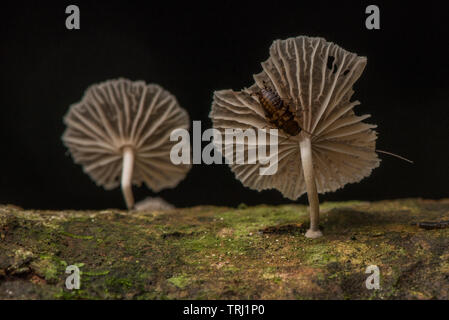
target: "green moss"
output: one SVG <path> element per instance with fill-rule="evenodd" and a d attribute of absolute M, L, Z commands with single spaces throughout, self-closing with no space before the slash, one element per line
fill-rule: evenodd
<path fill-rule="evenodd" d="M 304 251 L 303 258 L 307 264 L 313 266 L 318 267 L 322 267 L 332 262 L 336 262 L 337 258 L 334 252 L 333 253 L 333 248 L 326 243 L 322 242 L 312 246 L 308 246 L 306 250 Z"/>
<path fill-rule="evenodd" d="M 237 208 L 240 210 L 246 209 L 249 207 L 244 203 L 240 203 Z"/>
<path fill-rule="evenodd" d="M 366 203 L 356 201 L 337 203 L 322 203 L 320 224 L 325 237 L 313 240 L 303 237 L 309 221 L 306 205 L 252 206 L 240 205 L 237 209 L 217 207 L 199 207 L 160 212 L 129 212 L 114 210 L 79 212 L 27 211 L 0 206 L 0 286 L 15 280 L 15 297 L 71 299 L 342 299 L 427 299 L 431 298 L 448 299 L 449 229 L 435 230 L 424 230 L 410 224 L 419 221 L 433 221 L 449 219 L 449 200 L 429 201 L 417 199 L 407 199 Z M 81 269 L 81 289 L 69 291 L 65 287 L 65 267 L 74 263 Z M 365 290 L 366 267 L 372 264 L 378 265 L 381 271 L 381 291 Z M 7 298 L 5 291 L 0 289 L 0 298 Z"/>
<path fill-rule="evenodd" d="M 125 290 L 130 288 L 133 287 L 133 282 L 131 279 L 127 278 L 126 278 L 106 277 L 105 284 L 109 287 L 110 291 L 111 289 L 115 291 L 120 291 L 124 289 Z"/>
<path fill-rule="evenodd" d="M 60 275 L 62 270 L 61 265 L 58 260 L 53 258 L 52 256 L 48 256 L 42 255 L 39 259 L 32 262 L 31 266 L 34 272 L 39 276 L 50 282 L 56 282 Z"/>
<path fill-rule="evenodd" d="M 262 229 L 268 226 L 291 223 L 295 223 L 306 220 L 307 216 L 306 208 L 301 206 L 281 206 L 277 207 L 263 206 L 258 206 L 252 207 L 246 209 L 229 211 L 219 215 L 219 218 L 223 220 L 224 226 L 234 228 L 236 236 L 245 236 L 251 233 L 257 232 Z"/>
<path fill-rule="evenodd" d="M 106 270 L 104 271 L 93 271 L 89 272 L 85 271 L 80 272 L 81 275 L 88 276 L 92 276 L 94 277 L 99 276 L 103 276 L 108 275 L 110 271 Z"/>
<path fill-rule="evenodd" d="M 75 239 L 90 240 L 94 239 L 94 237 L 93 236 L 85 235 L 76 235 L 71 233 L 65 232 L 60 232 L 64 235 Z"/>
<path fill-rule="evenodd" d="M 239 270 L 241 269 L 233 265 L 232 265 L 230 266 L 223 267 L 223 271 L 226 272 L 233 273 L 241 271 Z"/>
<path fill-rule="evenodd" d="M 190 283 L 190 278 L 184 274 L 177 276 L 167 279 L 167 281 L 178 288 L 183 289 Z"/>

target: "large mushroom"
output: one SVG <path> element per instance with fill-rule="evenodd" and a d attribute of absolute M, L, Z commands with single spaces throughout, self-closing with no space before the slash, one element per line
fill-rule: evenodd
<path fill-rule="evenodd" d="M 72 105 L 64 118 L 67 127 L 62 137 L 63 142 L 68 148 L 75 162 L 83 166 L 83 171 L 89 175 L 96 183 L 108 190 L 116 187 L 121 184 L 122 191 L 129 210 L 135 205 L 132 190 L 132 184 L 139 185 L 143 182 L 151 189 L 156 192 L 166 188 L 175 187 L 185 176 L 190 168 L 189 164 L 174 165 L 170 159 L 170 150 L 176 142 L 170 141 L 170 134 L 174 129 L 189 129 L 189 118 L 187 112 L 180 107 L 175 97 L 167 91 L 155 84 L 147 84 L 142 81 L 132 81 L 125 79 L 119 79 L 107 81 L 90 86 L 86 91 L 81 101 Z"/>
<path fill-rule="evenodd" d="M 376 132 L 371 130 L 377 126 L 361 122 L 370 115 L 356 116 L 353 109 L 359 102 L 350 100 L 353 93 L 352 87 L 363 71 L 368 59 L 345 50 L 335 44 L 320 38 L 302 36 L 283 40 L 277 40 L 270 46 L 270 58 L 262 63 L 263 72 L 254 75 L 255 85 L 241 91 L 223 90 L 215 92 L 210 116 L 214 127 L 223 133 L 227 129 L 262 129 L 273 126 L 269 121 L 256 94 L 266 87 L 291 106 L 302 131 L 294 137 L 282 130 L 278 130 L 279 139 L 278 154 L 278 171 L 273 175 L 260 175 L 256 168 L 265 166 L 259 162 L 255 164 L 230 164 L 231 169 L 239 180 L 247 187 L 258 190 L 274 188 L 280 191 L 285 197 L 295 200 L 307 191 L 310 214 L 310 227 L 305 237 L 314 238 L 322 236 L 318 223 L 319 217 L 319 205 L 318 194 L 337 190 L 348 183 L 354 183 L 370 175 L 372 170 L 379 166 L 380 161 L 375 151 Z M 246 149 L 249 149 L 246 140 L 242 140 Z"/>

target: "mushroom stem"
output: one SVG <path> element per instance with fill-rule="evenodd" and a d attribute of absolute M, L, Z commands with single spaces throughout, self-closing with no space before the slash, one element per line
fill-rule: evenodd
<path fill-rule="evenodd" d="M 309 204 L 310 216 L 310 227 L 305 236 L 309 238 L 317 238 L 322 236 L 322 233 L 319 229 L 318 225 L 319 217 L 319 202 L 315 178 L 314 168 L 313 167 L 312 150 L 310 137 L 306 137 L 300 140 L 300 149 L 302 164 L 305 180 Z"/>
<path fill-rule="evenodd" d="M 121 181 L 121 187 L 126 204 L 128 209 L 132 209 L 134 206 L 134 199 L 132 191 L 132 181 L 134 162 L 134 152 L 132 148 L 126 145 L 123 149 L 123 161 Z"/>

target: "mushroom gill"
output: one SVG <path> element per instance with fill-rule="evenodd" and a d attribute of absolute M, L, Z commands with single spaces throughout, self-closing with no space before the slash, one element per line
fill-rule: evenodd
<path fill-rule="evenodd" d="M 273 175 L 260 175 L 256 167 L 264 166 L 259 162 L 255 164 L 230 164 L 231 169 L 239 180 L 247 187 L 257 190 L 276 188 L 287 198 L 295 200 L 307 191 L 310 210 L 310 229 L 306 232 L 307 237 L 315 238 L 322 235 L 318 227 L 319 211 L 318 193 L 334 191 L 349 183 L 354 183 L 370 175 L 372 170 L 379 166 L 380 161 L 375 151 L 376 132 L 371 130 L 377 126 L 361 122 L 370 115 L 356 116 L 353 109 L 359 102 L 350 100 L 353 93 L 352 86 L 363 72 L 367 59 L 345 50 L 335 44 L 320 38 L 302 36 L 283 40 L 277 40 L 270 46 L 270 58 L 262 63 L 263 72 L 254 75 L 255 85 L 241 91 L 223 90 L 215 92 L 210 115 L 214 127 L 223 133 L 227 129 L 244 129 L 248 128 L 261 129 L 269 127 L 273 128 L 256 94 L 266 86 L 292 107 L 301 130 L 297 136 L 291 136 L 282 130 L 278 130 L 279 139 L 278 152 L 278 171 Z M 243 139 L 244 149 L 248 150 L 248 143 Z"/>
<path fill-rule="evenodd" d="M 133 208 L 134 204 L 132 189 L 132 184 L 140 186 L 143 181 L 149 189 L 157 192 L 165 188 L 173 188 L 185 177 L 191 166 L 186 164 L 175 165 L 170 160 L 170 150 L 176 142 L 170 141 L 170 134 L 175 129 L 181 128 L 187 130 L 189 126 L 189 118 L 187 112 L 180 107 L 175 97 L 156 84 L 146 84 L 142 81 L 132 81 L 125 79 L 115 79 L 92 85 L 87 89 L 81 101 L 72 105 L 63 119 L 67 127 L 62 137 L 64 143 L 70 151 L 75 163 L 83 165 L 83 171 L 89 175 L 95 183 L 109 190 L 121 185 L 122 190 L 128 209 Z"/>

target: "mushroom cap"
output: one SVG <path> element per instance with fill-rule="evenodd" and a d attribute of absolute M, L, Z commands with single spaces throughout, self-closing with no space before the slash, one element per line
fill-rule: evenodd
<path fill-rule="evenodd" d="M 360 102 L 350 100 L 353 93 L 352 86 L 363 72 L 367 59 L 345 50 L 337 45 L 322 38 L 301 36 L 294 38 L 274 41 L 270 48 L 270 58 L 261 64 L 263 69 L 261 73 L 254 75 L 255 85 L 241 91 L 223 90 L 215 92 L 210 116 L 214 127 L 224 133 L 225 129 L 272 128 L 258 99 L 252 93 L 258 92 L 265 84 L 273 90 L 286 102 L 290 104 L 302 129 L 311 133 L 312 153 L 317 188 L 319 193 L 334 191 L 349 183 L 354 183 L 370 175 L 372 170 L 379 166 L 380 161 L 375 151 L 376 132 L 372 130 L 376 125 L 362 123 L 371 115 L 356 116 L 353 109 Z M 273 175 L 259 175 L 259 168 L 268 166 L 258 162 L 254 164 L 230 164 L 231 169 L 239 180 L 246 186 L 259 191 L 274 188 L 278 190 L 287 198 L 295 200 L 307 191 L 302 168 L 299 141 L 308 134 L 303 131 L 296 136 L 289 136 L 282 130 L 278 130 L 278 171 Z M 245 151 L 249 147 L 245 139 Z"/>
<path fill-rule="evenodd" d="M 189 130 L 189 117 L 186 111 L 180 107 L 175 97 L 157 84 L 147 84 L 142 81 L 132 81 L 120 78 L 115 80 L 110 80 L 90 86 L 86 91 L 81 101 L 72 105 L 63 120 L 67 127 L 61 139 L 68 148 L 75 162 L 83 166 L 83 171 L 89 175 L 96 184 L 102 186 L 108 190 L 119 186 L 122 169 L 122 148 L 129 145 L 134 149 L 135 158 L 132 183 L 140 186 L 143 181 L 151 189 L 156 192 L 162 189 L 175 187 L 185 176 L 190 169 L 190 165 L 183 164 L 175 165 L 170 161 L 170 149 L 178 142 L 169 140 L 172 130 L 180 128 Z"/>

